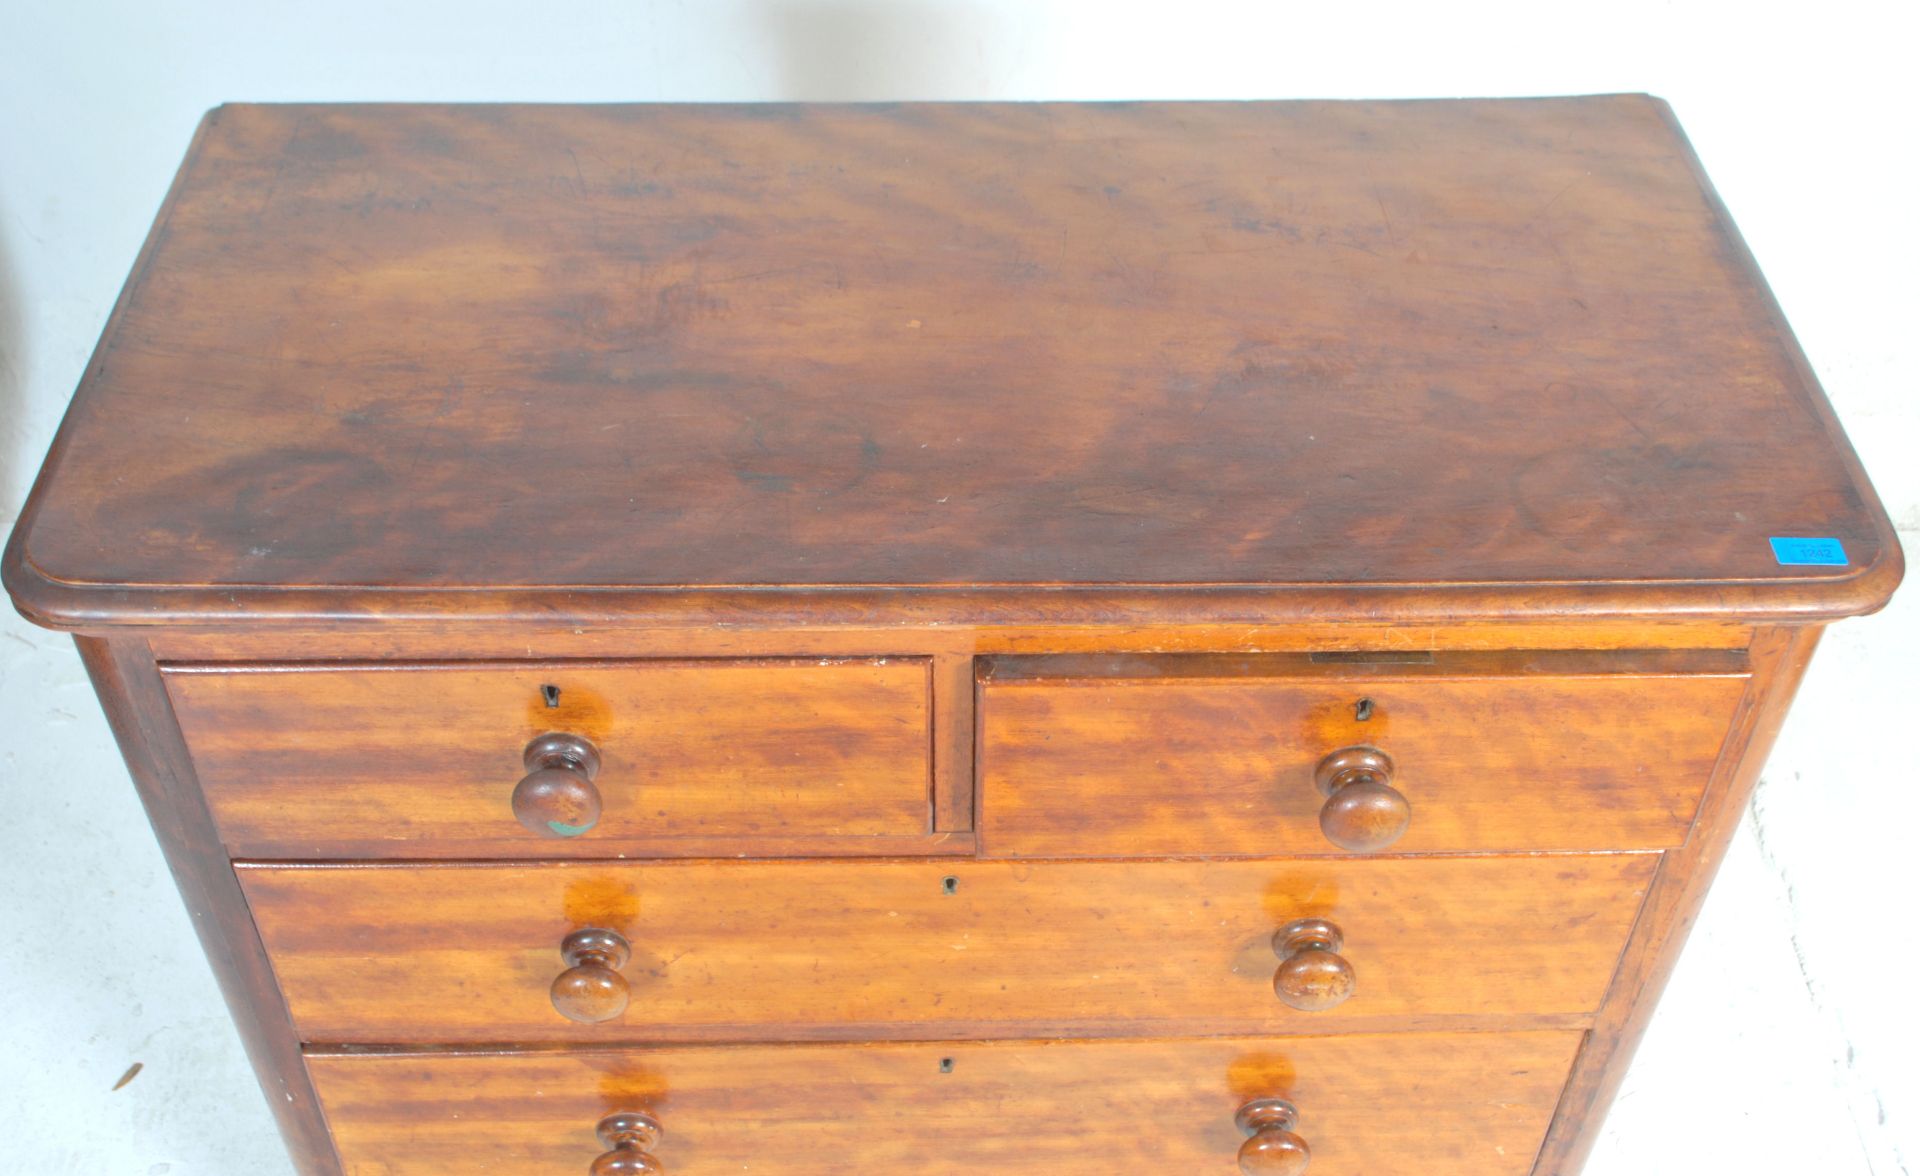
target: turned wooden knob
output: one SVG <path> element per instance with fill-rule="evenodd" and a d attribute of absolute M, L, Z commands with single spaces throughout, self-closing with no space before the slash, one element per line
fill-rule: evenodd
<path fill-rule="evenodd" d="M 552 733 L 540 736 L 527 745 L 522 758 L 530 773 L 520 780 L 512 793 L 512 808 L 519 822 L 532 832 L 549 837 L 577 837 L 596 825 L 602 810 L 601 796 L 593 781 L 600 767 L 600 755 L 590 742 L 575 735 Z"/>
<path fill-rule="evenodd" d="M 617 1018 L 627 1009 L 630 993 L 629 984 L 619 971 L 630 959 L 630 949 L 627 940 L 616 931 L 598 928 L 587 928 L 570 933 L 561 944 L 561 955 L 569 967 L 552 982 L 550 994 L 554 1008 L 569 1019 L 580 1023 L 598 1023 Z"/>
<path fill-rule="evenodd" d="M 666 1171 L 664 1166 L 651 1152 L 660 1142 L 662 1135 L 660 1124 L 649 1114 L 642 1112 L 618 1112 L 601 1119 L 595 1130 L 602 1144 L 610 1150 L 595 1159 L 589 1167 L 590 1176 L 636 1176 L 640 1174 L 660 1174 Z"/>
<path fill-rule="evenodd" d="M 1320 812 L 1320 825 L 1327 839 L 1341 848 L 1361 852 L 1382 850 L 1397 841 L 1409 825 L 1411 812 L 1407 798 L 1391 785 L 1394 769 L 1391 759 L 1378 749 L 1355 746 L 1335 751 L 1322 760 L 1316 770 L 1316 783 L 1327 799 Z"/>
<path fill-rule="evenodd" d="M 1300 919 L 1282 928 L 1273 937 L 1274 951 L 1281 961 L 1273 980 L 1274 993 L 1285 1005 L 1303 1011 L 1320 1011 L 1339 1005 L 1353 995 L 1356 985 L 1355 971 L 1350 963 L 1337 953 L 1343 944 L 1343 933 L 1333 923 L 1320 919 Z"/>
<path fill-rule="evenodd" d="M 1282 1099 L 1258 1099 L 1243 1106 L 1236 1115 L 1236 1124 L 1248 1138 L 1239 1150 L 1238 1161 L 1241 1172 L 1249 1176 L 1301 1176 L 1308 1171 L 1310 1151 L 1305 1141 L 1292 1130 L 1298 1123 L 1298 1112 L 1292 1104 Z"/>

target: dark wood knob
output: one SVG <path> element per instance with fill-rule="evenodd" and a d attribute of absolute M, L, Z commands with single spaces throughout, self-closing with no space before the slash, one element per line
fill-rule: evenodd
<path fill-rule="evenodd" d="M 664 1165 L 651 1153 L 662 1139 L 662 1130 L 657 1120 L 645 1112 L 616 1112 L 605 1117 L 597 1125 L 596 1132 L 602 1144 L 610 1150 L 595 1159 L 589 1167 L 589 1176 L 636 1176 L 640 1174 L 660 1174 L 666 1171 Z"/>
<path fill-rule="evenodd" d="M 1391 785 L 1394 769 L 1391 759 L 1378 749 L 1356 746 L 1335 751 L 1320 762 L 1316 770 L 1316 783 L 1327 799 L 1320 812 L 1320 825 L 1327 840 L 1344 849 L 1361 852 L 1379 851 L 1395 843 L 1408 827 L 1412 813 L 1406 797 Z"/>
<path fill-rule="evenodd" d="M 587 928 L 570 933 L 561 944 L 561 954 L 569 967 L 552 982 L 550 993 L 554 1008 L 569 1019 L 580 1023 L 599 1023 L 619 1017 L 628 1007 L 630 993 L 628 981 L 618 972 L 630 959 L 630 949 L 627 940 L 616 931 L 598 928 Z"/>
<path fill-rule="evenodd" d="M 512 793 L 512 808 L 519 822 L 531 831 L 546 837 L 575 837 L 587 832 L 597 823 L 602 811 L 601 795 L 593 782 L 600 766 L 600 755 L 590 742 L 573 734 L 549 733 L 536 738 L 524 749 L 523 760 L 530 773 L 520 780 Z"/>
<path fill-rule="evenodd" d="M 1274 993 L 1285 1005 L 1303 1011 L 1319 1011 L 1338 1006 L 1354 994 L 1357 977 L 1352 965 L 1338 953 L 1343 944 L 1343 934 L 1336 925 L 1321 919 L 1300 919 L 1282 928 L 1273 937 L 1274 951 L 1281 961 L 1273 980 Z"/>
<path fill-rule="evenodd" d="M 1282 1099 L 1259 1099 L 1244 1105 L 1236 1115 L 1236 1124 L 1248 1138 L 1238 1152 L 1239 1169 L 1247 1176 L 1303 1176 L 1309 1168 L 1310 1151 L 1305 1141 L 1292 1130 L 1298 1123 L 1298 1112 L 1292 1104 Z"/>

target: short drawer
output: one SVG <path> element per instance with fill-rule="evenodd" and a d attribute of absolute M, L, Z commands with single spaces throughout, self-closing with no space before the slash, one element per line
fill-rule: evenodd
<path fill-rule="evenodd" d="M 1748 681 L 1743 653 L 1460 654 L 1362 662 L 1288 655 L 1010 658 L 989 663 L 980 688 L 981 846 L 993 856 L 1260 855 L 1364 852 L 1531 851 L 1669 848 L 1684 842 Z"/>
<path fill-rule="evenodd" d="M 165 668 L 165 681 L 216 824 L 234 856 L 275 858 L 621 856 L 916 852 L 930 836 L 930 676 L 924 658 L 845 661 L 671 661 Z M 583 799 L 599 809 L 579 816 Z"/>
<path fill-rule="evenodd" d="M 348 1176 L 431 1176 L 479 1170 L 503 1176 L 583 1172 L 609 1146 L 595 1135 L 603 1120 L 640 1172 L 635 1153 L 650 1155 L 673 1176 L 752 1172 L 813 1176 L 877 1173 L 1103 1176 L 1114 1172 L 1229 1173 L 1241 1148 L 1307 1148 L 1313 1176 L 1523 1176 L 1532 1165 L 1581 1036 L 1571 1031 L 1175 1041 L 810 1045 L 523 1054 L 314 1056 L 308 1062 Z"/>
<path fill-rule="evenodd" d="M 1527 1026 L 1582 1024 L 1602 998 L 1654 868 L 1653 853 L 1563 856 L 1123 862 L 829 861 L 457 866 L 242 866 L 240 877 L 302 1039 L 322 1043 L 451 1043 L 850 1039 L 1288 1032 L 1531 1018 Z M 1279 933 L 1317 919 L 1333 926 L 1336 940 L 1316 946 Z M 1334 1004 L 1314 985 L 1343 966 L 1352 994 Z"/>

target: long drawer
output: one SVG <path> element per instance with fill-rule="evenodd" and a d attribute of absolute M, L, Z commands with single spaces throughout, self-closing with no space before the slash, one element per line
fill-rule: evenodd
<path fill-rule="evenodd" d="M 166 684 L 220 833 L 235 856 L 269 858 L 660 856 L 919 852 L 930 835 L 930 678 L 925 659 L 755 660 L 166 667 Z M 523 826 L 520 781 L 551 766 L 550 805 L 569 790 L 590 791 L 597 810 L 585 818 L 569 807 L 545 827 Z M 570 761 L 569 747 L 593 764 Z M 536 762 L 539 746 L 556 753 Z"/>
<path fill-rule="evenodd" d="M 646 1116 L 659 1130 L 647 1152 L 675 1176 L 770 1172 L 783 1176 L 845 1176 L 849 1173 L 1106 1175 L 1113 1172 L 1230 1173 L 1248 1137 L 1235 1123 L 1241 1107 L 1280 1098 L 1294 1109 L 1292 1133 L 1310 1150 L 1312 1176 L 1518 1176 L 1530 1169 L 1580 1037 L 1573 1031 L 1170 1041 L 759 1046 L 533 1054 L 315 1056 L 309 1063 L 348 1176 L 433 1176 L 478 1170 L 499 1176 L 542 1176 L 583 1171 L 605 1148 L 594 1128 L 609 1115 Z"/>
<path fill-rule="evenodd" d="M 1670 848 L 1684 842 L 1748 680 L 1747 660 L 1738 652 L 1696 651 L 1680 653 L 1522 653 L 1426 655 L 1405 661 L 1317 661 L 1304 655 L 1023 657 L 994 660 L 981 684 L 981 833 L 984 852 L 1001 857 L 1312 854 L 1354 852 L 1514 852 Z"/>
<path fill-rule="evenodd" d="M 1526 1024 L 1578 1024 L 1600 1001 L 1655 866 L 1656 854 L 1566 856 L 1123 862 L 701 862 L 530 866 L 242 866 L 241 878 L 303 1040 L 327 1043 L 471 1043 L 995 1037 L 1060 1034 L 1271 1033 L 1445 1025 L 1449 1018 L 1544 1018 Z M 569 1009 L 609 1018 L 592 1023 L 561 1016 L 551 989 L 564 971 L 615 991 L 606 1005 L 578 1006 L 594 994 L 562 993 Z M 1276 931 L 1318 919 L 1339 931 L 1338 945 L 1278 941 Z M 1346 966 L 1350 994 L 1330 1007 L 1320 999 L 1330 954 Z M 562 953 L 571 936 L 612 933 L 592 955 Z"/>

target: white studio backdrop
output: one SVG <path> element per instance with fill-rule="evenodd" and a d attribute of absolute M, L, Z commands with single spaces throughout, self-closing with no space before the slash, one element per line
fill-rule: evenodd
<path fill-rule="evenodd" d="M 1912 85 L 1920 6 L 1903 3 L 1512 3 L 1046 0 L 629 0 L 625 3 L 364 2 L 0 0 L 0 521 L 9 526 L 199 116 L 220 101 L 462 100 L 599 101 L 1412 97 L 1650 91 L 1670 100 L 1772 284 L 1914 555 L 1920 524 L 1920 374 L 1915 325 L 1920 319 L 1920 102 Z M 1920 587 L 1909 587 L 1885 614 L 1835 628 L 1817 659 L 1747 822 L 1589 1171 L 1594 1176 L 1725 1171 L 1896 1175 L 1920 1160 L 1920 1084 L 1909 977 L 1920 939 L 1905 905 L 1904 844 L 1920 813 L 1901 721 L 1920 698 Z M 190 1176 L 291 1171 L 70 643 L 7 614 L 0 630 L 0 1072 L 0 1172 L 41 1176 Z"/>

